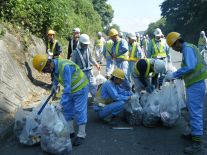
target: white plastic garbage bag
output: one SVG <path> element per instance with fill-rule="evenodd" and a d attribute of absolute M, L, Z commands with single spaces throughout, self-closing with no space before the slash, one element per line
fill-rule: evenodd
<path fill-rule="evenodd" d="M 177 70 L 173 65 L 171 62 L 167 62 L 166 65 L 166 70 L 172 72 L 178 71 Z"/>
<path fill-rule="evenodd" d="M 160 121 L 160 110 L 159 95 L 157 91 L 154 91 L 154 92 L 148 95 L 147 101 L 144 105 L 143 103 L 143 121 L 142 121 L 144 126 L 149 127 L 155 127 Z"/>
<path fill-rule="evenodd" d="M 108 80 L 104 77 L 104 76 L 100 74 L 100 71 L 99 73 L 96 77 L 96 84 L 97 86 L 105 82 L 106 81 Z"/>
<path fill-rule="evenodd" d="M 39 127 L 40 123 L 39 120 L 37 120 L 35 116 L 32 112 L 26 111 L 25 111 L 21 108 L 19 108 L 16 114 L 14 128 L 14 133 L 17 138 L 19 142 L 20 143 L 22 144 L 31 146 L 36 144 L 40 142 L 40 132 Z"/>
<path fill-rule="evenodd" d="M 43 110 L 41 121 L 41 147 L 43 151 L 54 154 L 61 155 L 67 155 L 71 153 L 72 149 L 72 147 L 71 143 L 70 136 L 69 126 L 64 117 L 62 113 L 57 111 L 52 105 L 48 105 L 44 111 Z"/>
<path fill-rule="evenodd" d="M 160 92 L 160 111 L 161 121 L 162 121 L 164 126 L 169 127 L 173 127 L 178 119 L 179 119 L 181 113 L 180 108 L 179 96 L 177 91 L 176 84 L 171 82 L 164 86 L 163 86 Z"/>
<path fill-rule="evenodd" d="M 127 122 L 131 125 L 140 125 L 142 121 L 142 117 L 143 111 L 141 106 L 139 102 L 140 98 L 139 94 L 137 92 L 136 94 L 134 94 L 131 96 L 131 100 L 126 103 L 125 106 L 125 115 Z"/>

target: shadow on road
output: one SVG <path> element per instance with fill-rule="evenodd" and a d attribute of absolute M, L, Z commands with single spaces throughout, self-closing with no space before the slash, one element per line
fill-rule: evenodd
<path fill-rule="evenodd" d="M 50 90 L 51 88 L 51 84 L 46 83 L 35 79 L 34 78 L 32 75 L 32 71 L 28 63 L 26 62 L 25 61 L 25 66 L 27 73 L 27 75 L 31 82 L 35 85 L 47 90 Z"/>

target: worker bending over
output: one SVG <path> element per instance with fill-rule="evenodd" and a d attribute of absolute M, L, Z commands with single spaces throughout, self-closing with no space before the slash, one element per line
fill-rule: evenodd
<path fill-rule="evenodd" d="M 48 59 L 48 55 L 43 55 L 39 54 L 33 57 L 33 64 L 34 68 L 40 72 L 47 73 L 51 73 L 53 74 L 55 79 L 53 80 L 54 90 L 59 82 L 64 88 L 64 90 L 61 98 L 60 103 L 57 107 L 59 110 L 63 111 L 64 116 L 66 120 L 67 121 L 68 121 L 71 134 L 71 137 L 75 135 L 75 133 L 73 123 L 73 119 L 75 119 L 77 123 L 78 127 L 78 131 L 77 136 L 74 141 L 73 144 L 75 146 L 82 144 L 86 135 L 85 129 L 87 121 L 87 110 L 88 88 L 88 79 L 79 67 L 79 66 L 72 62 L 72 61 L 65 59 Z"/>

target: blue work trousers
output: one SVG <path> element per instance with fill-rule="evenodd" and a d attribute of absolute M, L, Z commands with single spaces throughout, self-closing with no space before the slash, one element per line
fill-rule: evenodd
<path fill-rule="evenodd" d="M 198 82 L 190 86 L 191 87 L 186 88 L 187 102 L 187 106 L 189 113 L 190 122 L 191 130 L 191 134 L 195 136 L 202 136 L 203 134 L 203 109 L 204 105 L 205 89 L 206 89 L 205 85 L 205 81 L 203 80 Z"/>
<path fill-rule="evenodd" d="M 64 110 L 63 113 L 67 121 L 75 119 L 78 125 L 86 124 L 87 122 L 87 110 L 88 92 L 88 85 L 82 89 L 75 93 L 71 94 L 69 94 L 69 98 L 68 102 L 64 105 L 62 105 Z"/>

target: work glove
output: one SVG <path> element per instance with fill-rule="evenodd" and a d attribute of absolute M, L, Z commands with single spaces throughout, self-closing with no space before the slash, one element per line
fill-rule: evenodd
<path fill-rule="evenodd" d="M 169 80 L 168 81 L 175 79 L 173 75 L 173 72 L 168 72 L 165 76 L 165 80 Z"/>
<path fill-rule="evenodd" d="M 146 90 L 148 93 L 152 93 L 154 90 L 154 86 L 150 85 L 149 84 L 146 88 Z"/>

